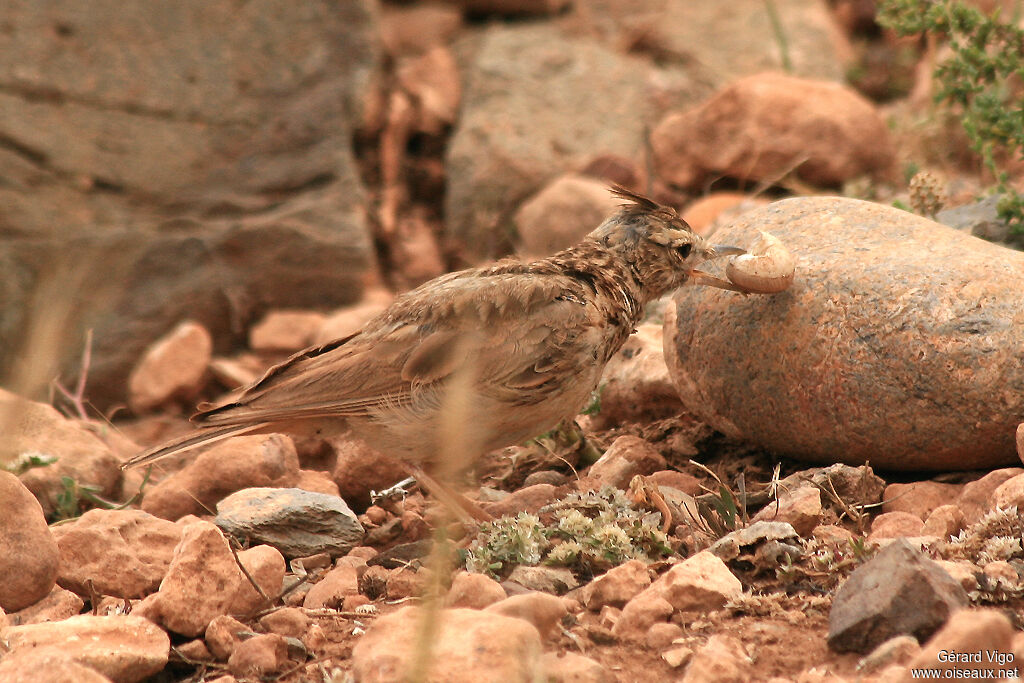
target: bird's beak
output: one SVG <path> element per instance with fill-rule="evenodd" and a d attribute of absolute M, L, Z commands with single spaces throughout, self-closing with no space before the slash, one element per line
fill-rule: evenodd
<path fill-rule="evenodd" d="M 689 273 L 690 283 L 743 293 L 747 292 L 731 282 L 696 269 L 692 269 Z M 720 257 L 747 254 L 746 250 L 739 247 L 724 245 L 713 245 L 705 250 L 705 260 L 712 260 Z"/>
<path fill-rule="evenodd" d="M 733 256 L 745 254 L 748 252 L 744 249 L 736 246 L 720 245 L 714 245 L 706 251 L 706 260 L 709 260 L 725 256 Z"/>

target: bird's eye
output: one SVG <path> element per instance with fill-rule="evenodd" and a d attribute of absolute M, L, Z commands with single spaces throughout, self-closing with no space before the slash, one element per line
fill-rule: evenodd
<path fill-rule="evenodd" d="M 677 252 L 682 258 L 686 258 L 690 255 L 692 248 L 692 244 L 687 243 L 683 245 L 675 248 Z"/>

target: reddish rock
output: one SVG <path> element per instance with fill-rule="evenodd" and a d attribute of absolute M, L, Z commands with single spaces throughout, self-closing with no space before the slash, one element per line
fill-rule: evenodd
<path fill-rule="evenodd" d="M 602 486 L 608 485 L 626 490 L 634 475 L 646 475 L 666 468 L 666 461 L 650 443 L 636 436 L 627 435 L 616 438 L 608 449 L 590 468 L 589 476 L 598 480 Z"/>
<path fill-rule="evenodd" d="M 536 628 L 526 621 L 484 611 L 465 609 L 444 609 L 431 615 L 416 607 L 409 606 L 377 619 L 355 645 L 352 654 L 352 670 L 357 680 L 367 683 L 382 683 L 386 681 L 405 680 L 419 650 L 423 618 L 432 618 L 433 655 L 429 659 L 425 680 L 450 681 L 476 681 L 489 680 L 520 681 L 543 680 L 541 657 L 541 638 Z"/>
<path fill-rule="evenodd" d="M 742 643 L 733 636 L 725 634 L 717 634 L 711 636 L 706 643 L 695 651 L 681 683 L 703 683 L 713 681 L 717 683 L 744 683 L 751 680 L 751 659 L 744 649 Z"/>
<path fill-rule="evenodd" d="M 968 592 L 977 590 L 979 586 L 978 576 L 981 573 L 976 565 L 968 561 L 964 560 L 949 561 L 945 560 L 936 560 L 936 563 L 941 567 L 958 583 Z"/>
<path fill-rule="evenodd" d="M 1016 442 L 1018 457 L 1024 463 L 1024 422 L 1018 426 L 1016 433 Z"/>
<path fill-rule="evenodd" d="M 709 611 L 723 606 L 727 601 L 740 595 L 743 586 L 720 558 L 708 551 L 702 551 L 673 566 L 645 591 L 657 593 L 665 598 L 676 610 L 687 611 Z"/>
<path fill-rule="evenodd" d="M 29 606 L 9 615 L 12 624 L 19 625 L 61 621 L 81 613 L 84 606 L 84 600 L 74 593 L 55 585 L 50 592 L 42 599 Z"/>
<path fill-rule="evenodd" d="M 557 490 L 555 486 L 548 484 L 535 484 L 535 485 L 519 489 L 496 503 L 490 503 L 483 506 L 486 511 L 494 517 L 513 516 L 521 512 L 536 514 L 541 508 L 557 498 Z"/>
<path fill-rule="evenodd" d="M 613 683 L 617 680 L 612 673 L 598 662 L 588 657 L 572 652 L 548 652 L 542 656 L 542 665 L 548 683 Z"/>
<path fill-rule="evenodd" d="M 646 634 L 646 645 L 651 649 L 657 651 L 661 651 L 670 647 L 675 639 L 680 638 L 684 635 L 683 629 L 677 624 L 670 622 L 659 622 L 651 625 Z"/>
<path fill-rule="evenodd" d="M 284 607 L 260 617 L 259 624 L 269 632 L 278 634 L 287 637 L 301 638 L 307 631 L 311 623 L 311 618 L 300 609 L 291 607 Z"/>
<path fill-rule="evenodd" d="M 214 657 L 201 639 L 196 639 L 176 646 L 177 651 L 184 659 L 198 662 L 214 662 Z"/>
<path fill-rule="evenodd" d="M 559 628 L 562 618 L 568 614 L 567 604 L 565 600 L 548 593 L 533 591 L 524 594 L 512 596 L 486 607 L 484 611 L 522 619 L 532 624 L 538 631 L 543 639 L 548 639 L 560 634 Z"/>
<path fill-rule="evenodd" d="M 812 80 L 776 73 L 762 73 L 732 82 L 703 103 L 686 112 L 670 114 L 658 124 L 650 136 L 657 169 L 663 179 L 682 187 L 697 187 L 709 177 L 723 175 L 748 181 L 773 180 L 793 171 L 801 178 L 816 185 L 837 186 L 850 179 L 869 173 L 884 176 L 890 172 L 895 153 L 885 121 L 872 103 L 848 87 L 834 82 Z"/>
<path fill-rule="evenodd" d="M 999 508 L 1005 509 L 1014 506 L 1018 507 L 1018 509 L 1024 509 L 1024 473 L 1008 479 L 997 487 L 992 494 L 991 501 L 992 509 Z"/>
<path fill-rule="evenodd" d="M 623 187 L 646 187 L 646 174 L 639 161 L 622 155 L 607 153 L 597 153 L 580 167 L 580 174 L 586 177 L 595 178 L 603 182 L 608 186 L 617 184 Z"/>
<path fill-rule="evenodd" d="M 297 481 L 299 468 L 298 459 L 294 445 L 289 437 L 279 434 L 259 435 L 233 437 L 217 443 L 190 462 L 184 469 L 168 477 L 146 492 L 141 507 L 149 513 L 172 521 L 189 514 L 200 515 L 212 513 L 218 502 L 229 494 L 250 487 L 293 487 Z"/>
<path fill-rule="evenodd" d="M 1016 461 L 1013 432 L 1024 417 L 1024 404 L 1003 393 L 994 402 L 991 386 L 1024 381 L 1024 369 L 1011 350 L 1021 348 L 1020 332 L 1024 329 L 1024 300 L 1011 294 L 1024 272 L 1024 255 L 891 207 L 845 198 L 804 197 L 783 200 L 749 212 L 715 234 L 715 242 L 748 245 L 761 229 L 778 237 L 798 260 L 793 286 L 777 295 L 740 297 L 733 293 L 704 287 L 680 288 L 666 314 L 665 348 L 668 365 L 683 402 L 694 416 L 725 434 L 801 460 L 832 463 L 838 458 L 848 463 L 911 471 L 985 468 Z"/>
<path fill-rule="evenodd" d="M 111 510 L 95 509 L 89 511 L 73 522 L 54 527 L 54 535 L 60 550 L 61 561 L 58 584 L 84 597 L 90 597 L 90 583 L 95 593 L 131 598 L 139 598 L 157 589 L 169 566 L 175 549 L 182 536 L 182 529 L 172 522 L 158 518 L 140 510 Z"/>
<path fill-rule="evenodd" d="M 696 200 L 690 204 L 682 211 L 681 216 L 697 234 L 704 236 L 710 235 L 721 221 L 733 219 L 747 210 L 766 204 L 766 200 L 735 192 L 714 192 Z"/>
<path fill-rule="evenodd" d="M 674 669 L 678 668 L 689 663 L 693 656 L 693 648 L 682 645 L 670 647 L 661 653 L 661 659 Z M 770 679 L 772 683 L 779 683 L 774 679 Z"/>
<path fill-rule="evenodd" d="M 430 535 L 431 530 L 422 516 L 413 512 L 406 511 L 400 517 L 402 529 L 402 533 L 405 539 L 411 541 L 415 541 L 423 539 Z"/>
<path fill-rule="evenodd" d="M 435 46 L 450 42 L 462 26 L 461 12 L 455 7 L 440 3 L 428 3 L 426 4 L 402 6 L 389 4 L 381 6 L 380 23 L 381 41 L 386 52 L 392 56 L 423 53 Z"/>
<path fill-rule="evenodd" d="M 610 194 L 607 183 L 595 179 L 573 174 L 567 174 L 558 177 L 548 183 L 535 195 L 520 205 L 513 219 L 519 240 L 519 253 L 525 258 L 541 258 L 552 254 L 574 244 L 592 231 L 619 208 L 621 201 Z"/>
<path fill-rule="evenodd" d="M 716 85 L 731 81 L 739 77 L 768 70 L 786 70 L 801 76 L 841 82 L 848 67 L 844 66 L 844 55 L 849 53 L 848 41 L 840 34 L 829 6 L 810 0 L 788 0 L 778 15 L 788 49 L 780 51 L 778 26 L 773 25 L 773 17 L 761 0 L 737 0 L 724 5 L 690 0 L 658 0 L 641 3 L 623 1 L 602 3 L 600 13 L 587 3 L 574 3 L 567 18 L 569 24 L 585 35 L 600 36 L 612 44 L 631 45 L 635 52 L 659 55 L 658 60 L 685 69 L 695 80 Z M 875 10 L 872 6 L 872 25 Z"/>
<path fill-rule="evenodd" d="M 620 350 L 609 361 L 605 368 L 600 385 L 600 411 L 591 417 L 591 428 L 595 430 L 607 429 L 631 422 L 650 422 L 682 413 L 682 405 L 668 372 L 663 349 L 663 330 L 660 324 L 645 323 L 638 326 Z"/>
<path fill-rule="evenodd" d="M 338 440 L 332 442 L 337 456 L 332 478 L 338 487 L 342 498 L 355 509 L 360 510 L 366 509 L 370 504 L 370 492 L 383 490 L 408 477 L 407 471 L 399 461 L 376 450 L 359 440 Z"/>
<path fill-rule="evenodd" d="M 174 401 L 186 402 L 197 396 L 203 387 L 209 363 L 212 357 L 212 338 L 204 326 L 194 321 L 185 321 L 149 347 L 129 376 L 129 404 L 135 413 L 143 413 Z"/>
<path fill-rule="evenodd" d="M 570 0 L 456 0 L 456 4 L 463 8 L 467 12 L 481 14 L 493 14 L 511 16 L 534 15 L 553 15 L 559 13 L 569 4 Z"/>
<path fill-rule="evenodd" d="M 289 663 L 288 656 L 288 646 L 284 637 L 276 634 L 260 634 L 238 643 L 233 650 L 228 660 L 228 668 L 236 677 L 243 678 L 259 677 L 279 672 Z"/>
<path fill-rule="evenodd" d="M 210 653 L 219 661 L 226 661 L 230 656 L 236 645 L 242 641 L 241 634 L 252 631 L 249 627 L 229 615 L 220 615 L 211 620 L 205 631 L 204 639 Z"/>
<path fill-rule="evenodd" d="M 702 491 L 700 484 L 700 480 L 689 474 L 672 470 L 662 470 L 649 475 L 648 480 L 658 486 L 672 488 L 692 496 L 699 495 Z"/>
<path fill-rule="evenodd" d="M 374 548 L 366 546 L 356 546 L 349 551 L 346 557 L 355 558 L 359 558 L 365 561 L 368 561 L 380 553 Z"/>
<path fill-rule="evenodd" d="M 326 573 L 321 579 L 308 590 L 302 606 L 308 609 L 327 608 L 340 609 L 345 597 L 359 593 L 359 577 L 357 571 L 354 567 L 346 565 L 340 565 Z"/>
<path fill-rule="evenodd" d="M 340 609 L 343 612 L 354 612 L 365 605 L 371 604 L 373 601 L 366 596 L 361 594 L 352 595 L 346 596 L 342 602 Z"/>
<path fill-rule="evenodd" d="M 410 289 L 445 273 L 447 269 L 444 255 L 437 238 L 438 228 L 435 224 L 437 219 L 429 219 L 424 210 L 418 209 L 399 217 L 391 246 L 390 256 L 394 274 L 402 287 Z M 435 122 L 421 125 L 440 125 Z"/>
<path fill-rule="evenodd" d="M 326 635 L 322 627 L 318 623 L 313 623 L 301 639 L 308 652 L 321 653 L 325 652 L 328 642 Z"/>
<path fill-rule="evenodd" d="M 751 518 L 751 522 L 762 521 L 776 521 L 789 523 L 801 537 L 808 537 L 820 522 L 822 517 L 822 510 L 820 490 L 812 485 L 781 493 L 777 502 L 771 502 Z"/>
<path fill-rule="evenodd" d="M 41 505 L 28 489 L 11 473 L 0 470 L 0 547 L 4 548 L 0 556 L 0 576 L 5 577 L 0 583 L 0 608 L 11 613 L 29 606 L 44 598 L 53 587 L 57 578 L 60 561 L 58 546 L 46 522 Z"/>
<path fill-rule="evenodd" d="M 539 591 L 556 595 L 562 595 L 580 586 L 570 569 L 563 567 L 517 565 L 509 575 L 508 579 L 503 585 L 508 592 L 515 594 L 516 591 L 511 589 Z"/>
<path fill-rule="evenodd" d="M 937 536 L 947 542 L 951 536 L 956 535 L 965 527 L 964 515 L 956 504 L 939 505 L 932 510 L 925 521 L 921 534 L 925 536 Z"/>
<path fill-rule="evenodd" d="M 311 345 L 327 318 L 321 313 L 312 311 L 292 310 L 274 310 L 269 312 L 249 330 L 249 346 L 252 350 L 260 352 L 276 352 L 291 353 Z"/>
<path fill-rule="evenodd" d="M 296 488 L 302 489 L 307 491 L 340 497 L 340 492 L 338 486 L 328 474 L 319 470 L 310 470 L 300 469 L 295 484 Z"/>
<path fill-rule="evenodd" d="M 856 537 L 853 533 L 843 527 L 835 525 L 820 525 L 812 531 L 813 538 L 820 541 L 837 545 L 847 547 L 848 542 Z"/>
<path fill-rule="evenodd" d="M 599 623 L 603 628 L 611 629 L 621 616 L 622 610 L 611 606 L 605 606 L 601 608 L 599 615 Z"/>
<path fill-rule="evenodd" d="M 260 378 L 267 368 L 267 363 L 254 354 L 244 353 L 231 358 L 223 357 L 215 357 L 211 359 L 209 369 L 214 379 L 227 389 L 235 389 L 253 383 Z"/>
<path fill-rule="evenodd" d="M 1024 473 L 1024 469 L 1016 467 L 998 469 L 988 473 L 979 479 L 965 484 L 954 504 L 963 512 L 965 525 L 969 525 L 978 521 L 990 510 L 994 508 L 993 497 L 994 491 L 1004 482 L 1016 476 Z"/>
<path fill-rule="evenodd" d="M 963 487 L 959 485 L 942 483 L 931 481 L 920 481 L 906 484 L 895 483 L 887 486 L 883 494 L 883 501 L 882 512 L 886 513 L 898 511 L 910 512 L 925 520 L 935 508 L 955 500 L 960 493 Z"/>
<path fill-rule="evenodd" d="M 320 344 L 347 337 L 359 331 L 371 320 L 384 311 L 393 299 L 393 295 L 385 290 L 376 290 L 367 294 L 361 303 L 335 311 L 326 318 L 313 343 Z"/>
<path fill-rule="evenodd" d="M 263 603 L 263 599 L 240 570 L 223 535 L 213 524 L 200 521 L 186 526 L 167 573 L 158 592 L 139 605 L 146 617 L 179 634 L 194 637 L 204 632 L 215 617 L 226 614 L 244 614 Z M 266 595 L 273 597 L 281 591 L 286 562 L 278 551 L 268 546 L 257 546 L 238 553 L 238 558 Z"/>
<path fill-rule="evenodd" d="M 607 605 L 621 608 L 652 583 L 646 564 L 638 560 L 631 560 L 609 570 L 583 587 L 581 594 L 582 602 L 589 610 L 597 612 Z"/>
<path fill-rule="evenodd" d="M 0 679 L 8 683 L 111 683 L 111 679 L 90 667 L 75 661 L 56 649 L 48 648 L 40 652 L 26 651 L 16 655 L 9 655 L 0 660 Z"/>
<path fill-rule="evenodd" d="M 14 658 L 27 651 L 37 654 L 51 654 L 58 658 L 70 660 L 95 670 L 114 681 L 129 683 L 141 680 L 162 670 L 167 663 L 170 646 L 169 635 L 148 620 L 135 616 L 95 616 L 83 615 L 56 622 L 17 626 L 7 629 L 4 636 L 10 647 L 7 657 Z"/>
<path fill-rule="evenodd" d="M 413 126 L 414 130 L 436 136 L 456 121 L 461 97 L 461 86 L 458 68 L 454 57 L 449 49 L 439 45 L 430 48 L 423 54 L 400 61 L 396 73 L 398 84 L 412 100 L 416 116 Z"/>
<path fill-rule="evenodd" d="M 400 600 L 412 597 L 419 597 L 423 595 L 427 579 L 426 573 L 403 567 L 389 571 L 386 583 L 386 593 L 389 600 Z"/>
<path fill-rule="evenodd" d="M 94 487 L 99 495 L 110 498 L 118 491 L 121 481 L 120 461 L 107 445 L 83 424 L 65 418 L 51 406 L 27 400 L 0 388 L 0 414 L 5 416 L 3 442 L 0 446 L 0 462 L 14 462 L 25 454 L 45 454 L 56 458 L 56 462 L 46 466 L 31 468 L 19 476 L 22 483 L 38 500 L 47 516 L 54 514 L 58 497 L 65 490 L 64 477 L 69 478 L 80 485 Z"/>
<path fill-rule="evenodd" d="M 926 667 L 939 672 L 939 677 L 947 679 L 955 677 L 948 671 L 957 670 L 964 672 L 985 667 L 991 670 L 1017 669 L 1020 664 L 1015 661 L 1006 662 L 1003 666 L 991 661 L 982 664 L 967 662 L 950 662 L 948 657 L 940 658 L 940 652 L 973 653 L 987 651 L 998 653 L 1012 653 L 1014 629 L 1007 617 L 994 607 L 956 611 L 944 626 L 922 645 L 920 653 L 908 664 L 911 669 Z M 1006 675 L 995 674 L 995 678 Z M 911 680 L 908 674 L 904 680 Z"/>
<path fill-rule="evenodd" d="M 448 236 L 464 247 L 467 260 L 478 261 L 509 251 L 515 232 L 512 218 L 518 205 L 557 175 L 582 169 L 598 155 L 638 159 L 644 150 L 645 126 L 658 119 L 671 105 L 704 93 L 705 87 L 679 73 L 658 70 L 651 63 L 600 45 L 591 39 L 569 39 L 553 25 L 533 22 L 491 27 L 483 32 L 462 76 L 466 86 L 459 118 L 446 150 L 445 226 Z M 529 125 L 495 125 L 495 121 L 530 121 Z M 601 74 L 601 88 L 594 89 L 593 74 Z"/>
<path fill-rule="evenodd" d="M 1019 576 L 1015 568 L 1009 562 L 1001 560 L 997 560 L 986 563 L 984 567 L 983 572 L 986 577 L 993 581 L 1002 581 L 1006 586 L 1015 587 L 1021 582 Z"/>
<path fill-rule="evenodd" d="M 634 642 L 644 642 L 648 630 L 654 623 L 667 620 L 674 611 L 673 605 L 664 598 L 659 592 L 648 588 L 631 599 L 625 606 L 612 627 L 612 632 L 617 638 Z"/>
<path fill-rule="evenodd" d="M 458 572 L 454 576 L 445 601 L 446 606 L 481 609 L 505 599 L 508 595 L 498 582 L 483 574 L 464 572 Z"/>
<path fill-rule="evenodd" d="M 891 665 L 905 665 L 920 652 L 920 645 L 914 637 L 907 635 L 900 635 L 889 639 L 879 645 L 860 661 L 857 670 L 865 675 L 874 674 Z"/>
<path fill-rule="evenodd" d="M 891 512 L 878 515 L 872 522 L 869 540 L 903 537 L 915 537 L 923 535 L 923 522 L 920 517 L 913 513 L 907 512 Z"/>

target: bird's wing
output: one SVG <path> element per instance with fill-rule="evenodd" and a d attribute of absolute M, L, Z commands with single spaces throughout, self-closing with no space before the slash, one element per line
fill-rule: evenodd
<path fill-rule="evenodd" d="M 457 273 L 400 297 L 392 306 L 355 335 L 298 353 L 275 367 L 233 402 L 198 413 L 193 420 L 204 425 L 226 425 L 308 418 L 366 416 L 382 405 L 401 405 L 410 402 L 417 389 L 435 386 L 463 368 L 471 368 L 476 385 L 512 400 L 525 388 L 539 393 L 565 379 L 568 366 L 582 360 L 580 347 L 594 344 L 595 314 L 587 299 L 594 294 L 584 283 L 565 275 L 524 276 L 513 273 L 482 275 L 477 271 Z"/>

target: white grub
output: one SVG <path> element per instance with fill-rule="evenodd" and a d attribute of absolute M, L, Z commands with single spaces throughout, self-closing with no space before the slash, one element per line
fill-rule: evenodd
<path fill-rule="evenodd" d="M 760 239 L 750 248 L 749 253 L 738 256 L 731 260 L 726 267 L 726 275 L 732 283 L 751 293 L 776 293 L 787 289 L 793 281 L 795 269 L 795 260 L 779 239 L 762 230 Z"/>

